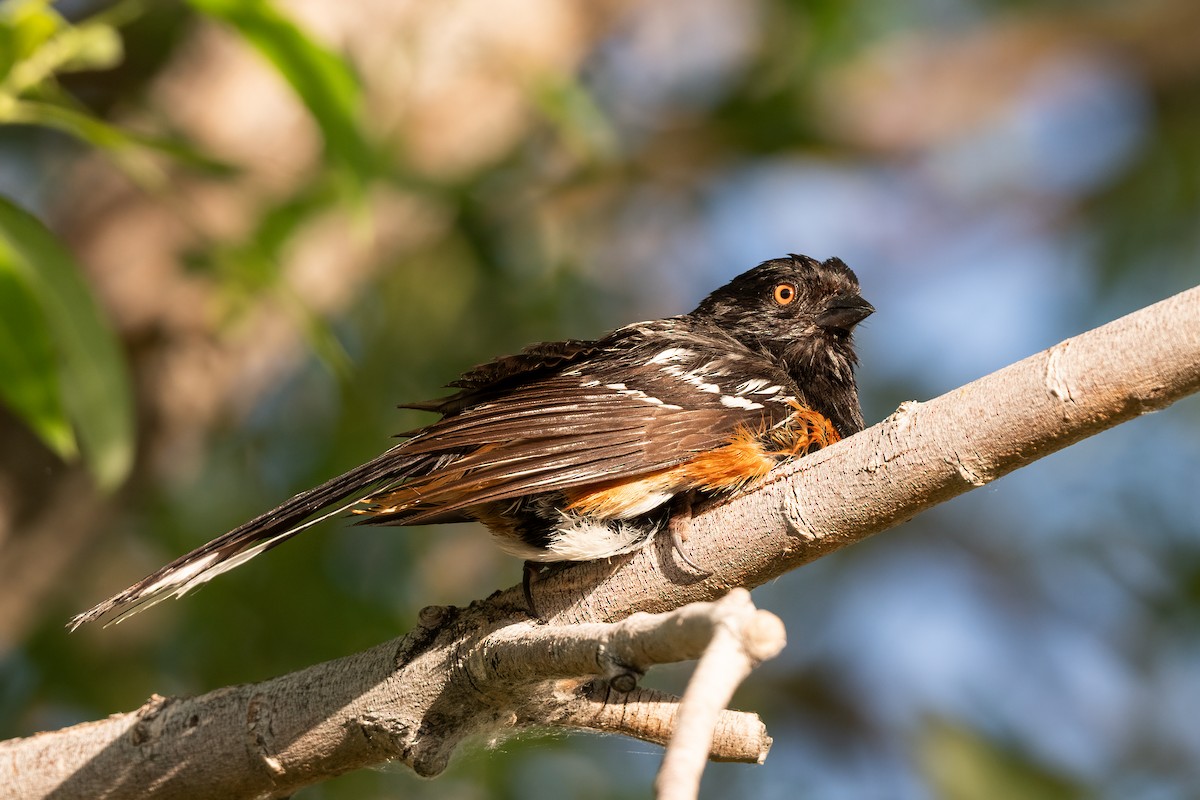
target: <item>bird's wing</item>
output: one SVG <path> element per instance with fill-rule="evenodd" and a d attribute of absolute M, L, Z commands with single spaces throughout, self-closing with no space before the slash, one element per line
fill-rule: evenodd
<path fill-rule="evenodd" d="M 468 408 L 425 429 L 401 446 L 408 455 L 439 456 L 447 460 L 440 470 L 390 486 L 366 499 L 363 509 L 368 524 L 415 524 L 444 520 L 448 514 L 485 503 L 644 475 L 689 461 L 697 455 L 729 443 L 738 430 L 768 430 L 791 416 L 797 392 L 787 375 L 762 358 L 748 352 L 707 354 L 690 347 L 639 347 L 635 352 L 580 361 L 555 375 L 520 387 L 487 402 Z"/>

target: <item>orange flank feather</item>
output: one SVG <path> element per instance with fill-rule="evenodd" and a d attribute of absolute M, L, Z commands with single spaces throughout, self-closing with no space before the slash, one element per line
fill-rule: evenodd
<path fill-rule="evenodd" d="M 736 431 L 730 443 L 722 447 L 702 453 L 685 465 L 692 488 L 708 491 L 736 490 L 755 482 L 765 476 L 778 462 L 775 456 L 767 450 L 761 434 L 743 427 Z"/>
<path fill-rule="evenodd" d="M 808 408 L 793 400 L 788 403 L 795 411 L 783 425 L 770 432 L 769 436 L 781 449 L 775 454 L 795 457 L 803 456 L 815 449 L 822 449 L 841 440 L 841 436 L 828 418 L 813 409 Z"/>
<path fill-rule="evenodd" d="M 839 441 L 840 437 L 831 422 L 822 414 L 793 402 L 794 412 L 785 423 L 767 432 L 756 432 L 744 427 L 738 429 L 729 443 L 716 449 L 700 453 L 690 461 L 634 479 L 618 479 L 568 491 L 568 510 L 586 516 L 611 519 L 626 517 L 650 495 L 671 495 L 690 490 L 721 492 L 738 490 L 764 477 L 782 460 L 801 456 Z"/>
<path fill-rule="evenodd" d="M 637 510 L 645 505 L 647 497 L 656 496 L 666 497 L 692 487 L 688 484 L 686 463 L 631 479 L 621 478 L 587 485 L 578 489 L 568 489 L 566 493 L 568 500 L 567 510 L 581 515 L 605 519 L 622 519 L 637 515 Z"/>

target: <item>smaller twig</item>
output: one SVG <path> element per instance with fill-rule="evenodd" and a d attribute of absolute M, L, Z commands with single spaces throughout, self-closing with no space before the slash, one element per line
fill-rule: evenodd
<path fill-rule="evenodd" d="M 605 684 L 598 682 L 589 686 L 593 691 L 572 694 L 564 700 L 553 720 L 553 725 L 627 736 L 666 747 L 676 729 L 680 705 L 678 697 L 657 690 L 639 687 L 627 694 L 614 696 L 613 692 L 605 690 Z M 722 709 L 707 757 L 715 761 L 761 764 L 765 759 L 772 742 L 760 717 L 754 713 Z"/>
<path fill-rule="evenodd" d="M 773 614 L 755 609 L 748 590 L 736 589 L 712 605 L 713 632 L 708 647 L 701 657 L 679 707 L 675 729 L 655 783 L 657 800 L 686 800 L 697 797 L 701 778 L 721 716 L 739 685 L 759 663 L 778 654 L 785 647 L 786 637 L 782 621 Z"/>
<path fill-rule="evenodd" d="M 501 725 L 519 728 L 552 725 L 629 735 L 648 742 L 669 744 L 691 725 L 704 726 L 700 737 L 685 738 L 687 749 L 703 763 L 707 759 L 762 763 L 771 742 L 758 715 L 725 709 L 734 689 L 757 662 L 776 654 L 785 642 L 781 622 L 772 615 L 756 611 L 747 591 L 738 589 L 717 602 L 698 602 L 661 614 L 638 613 L 617 622 L 560 626 L 518 622 L 488 634 L 464 659 L 461 666 L 475 691 L 517 711 Z M 709 705 L 690 722 L 681 722 L 684 706 L 678 697 L 636 687 L 638 679 L 652 665 L 698 659 L 709 667 L 692 680 L 693 706 Z"/>
<path fill-rule="evenodd" d="M 598 676 L 612 680 L 626 673 L 640 674 L 653 665 L 698 659 L 707 652 L 716 629 L 730 612 L 724 610 L 731 601 L 728 596 L 713 603 L 697 602 L 672 611 L 658 614 L 636 613 L 618 622 L 565 625 L 511 624 L 487 636 L 469 654 L 463 665 L 476 688 L 503 688 L 556 678 Z M 631 683 L 622 691 L 631 691 Z M 748 596 L 744 590 L 736 594 Z"/>

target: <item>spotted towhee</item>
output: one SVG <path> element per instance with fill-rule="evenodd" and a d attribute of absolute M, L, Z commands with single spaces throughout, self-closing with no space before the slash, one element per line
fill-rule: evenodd
<path fill-rule="evenodd" d="M 857 277 L 843 262 L 795 255 L 762 263 L 709 295 L 691 314 L 627 325 L 597 340 L 541 343 L 474 368 L 450 385 L 458 390 L 444 399 L 407 406 L 439 413 L 442 419 L 414 431 L 380 456 L 292 499 L 189 553 L 72 620 L 71 627 L 93 620 L 114 621 L 171 595 L 178 596 L 335 514 L 350 510 L 372 525 L 409 525 L 476 520 L 485 523 L 502 549 L 533 562 L 586 561 L 631 552 L 645 545 L 664 522 L 673 497 L 684 493 L 721 494 L 751 485 L 778 464 L 861 430 L 863 423 L 854 375 L 853 328 L 875 309 L 860 296 Z"/>

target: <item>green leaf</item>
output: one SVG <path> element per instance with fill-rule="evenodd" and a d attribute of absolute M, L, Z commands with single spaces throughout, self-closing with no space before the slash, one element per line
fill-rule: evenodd
<path fill-rule="evenodd" d="M 342 57 L 317 43 L 267 0 L 190 0 L 190 4 L 201 12 L 231 26 L 272 63 L 301 99 L 319 126 L 331 158 L 349 171 L 360 184 L 369 180 L 376 167 L 376 156 L 361 130 L 362 87 L 352 68 Z"/>
<path fill-rule="evenodd" d="M 224 177 L 237 173 L 235 168 L 217 159 L 205 155 L 181 141 L 145 135 L 121 129 L 73 106 L 73 101 L 67 97 L 55 97 L 50 101 L 18 100 L 5 109 L 0 105 L 0 122 L 36 125 L 57 129 L 107 153 L 132 177 L 149 184 L 156 184 L 166 179 L 164 173 L 150 158 L 153 152 L 164 155 L 190 168 L 213 177 Z"/>
<path fill-rule="evenodd" d="M 0 383 L 0 397 L 58 456 L 70 460 L 78 455 L 74 434 L 61 399 L 57 361 L 51 333 L 34 294 L 15 264 L 15 253 L 0 239 L 0 373 L 5 377 Z"/>
<path fill-rule="evenodd" d="M 85 462 L 102 489 L 114 489 L 128 474 L 133 462 L 133 413 L 127 369 L 116 339 L 96 305 L 73 258 L 40 221 L 0 195 L 0 237 L 13 273 L 28 289 L 28 295 L 40 308 L 46 335 L 54 345 L 58 371 L 59 399 L 79 436 Z M 32 333 L 34 353 L 27 356 L 35 368 L 42 364 L 36 352 L 40 334 Z M 42 378 L 42 392 L 50 385 L 47 378 Z M 31 341 L 22 335 L 17 341 L 21 344 Z"/>
<path fill-rule="evenodd" d="M 37 0 L 0 4 L 0 92 L 14 98 L 51 79 L 58 72 L 107 69 L 119 63 L 123 56 L 123 46 L 119 33 L 110 25 L 99 22 L 88 22 L 75 26 L 70 25 L 44 3 Z"/>
<path fill-rule="evenodd" d="M 16 63 L 28 57 L 53 36 L 63 25 L 62 18 L 51 10 L 48 0 L 6 0 L 0 3 L 0 83 L 5 78 Z"/>
<path fill-rule="evenodd" d="M 213 176 L 225 176 L 234 172 L 229 166 L 198 152 L 181 141 L 123 130 L 98 118 L 56 83 L 58 73 L 74 70 L 99 70 L 115 66 L 123 56 L 122 41 L 116 25 L 140 14 L 140 0 L 121 1 L 85 22 L 73 26 L 53 10 L 45 0 L 0 0 L 0 124 L 26 124 L 58 129 L 104 151 L 130 177 L 145 187 L 159 187 L 169 179 L 155 155 L 162 155 Z"/>

